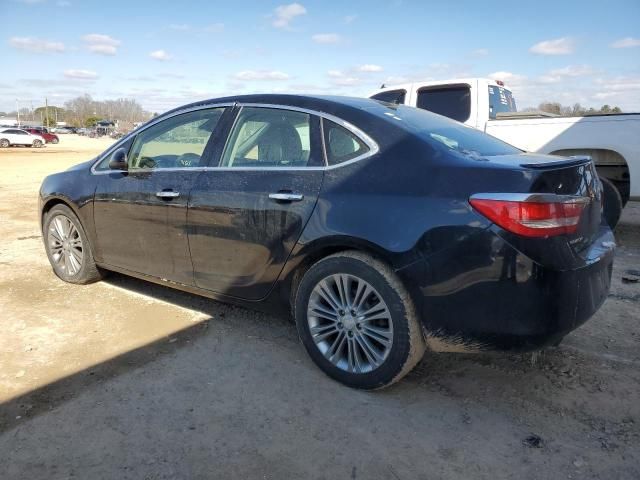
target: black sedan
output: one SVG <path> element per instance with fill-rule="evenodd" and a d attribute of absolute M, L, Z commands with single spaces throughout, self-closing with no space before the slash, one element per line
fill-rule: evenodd
<path fill-rule="evenodd" d="M 366 99 L 281 95 L 251 95 L 204 101 L 169 111 L 131 133 L 93 160 L 45 178 L 39 194 L 42 228 L 47 254 L 56 275 L 68 282 L 83 284 L 98 280 L 108 271 L 115 271 L 227 302 L 293 314 L 302 342 L 312 359 L 326 374 L 350 386 L 367 389 L 384 387 L 403 377 L 421 358 L 426 348 L 443 351 L 530 350 L 553 344 L 591 317 L 608 295 L 615 247 L 611 231 L 602 220 L 601 186 L 590 158 L 530 155 L 487 135 L 430 112 Z"/>

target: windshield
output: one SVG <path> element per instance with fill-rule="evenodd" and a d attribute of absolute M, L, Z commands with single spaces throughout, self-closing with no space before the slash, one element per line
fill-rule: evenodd
<path fill-rule="evenodd" d="M 500 86 L 490 86 L 488 87 L 489 97 L 489 110 L 491 119 L 495 119 L 498 113 L 517 112 L 515 100 L 513 97 L 512 92 L 505 88 Z"/>

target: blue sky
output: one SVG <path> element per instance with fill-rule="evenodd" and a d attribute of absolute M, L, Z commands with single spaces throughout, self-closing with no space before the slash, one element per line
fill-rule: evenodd
<path fill-rule="evenodd" d="M 500 2 L 459 1 L 441 2 L 402 0 L 272 2 L 268 1 L 181 1 L 1 0 L 0 55 L 3 65 L 0 81 L 0 111 L 14 110 L 18 98 L 20 106 L 41 105 L 47 95 L 50 104 L 61 105 L 68 99 L 86 92 L 98 99 L 133 97 L 149 110 L 159 112 L 193 100 L 238 93 L 275 91 L 367 95 L 384 83 L 487 75 L 504 80 L 513 90 L 520 106 L 533 106 L 544 100 L 599 106 L 605 103 L 621 106 L 625 111 L 640 110 L 640 4 L 639 0 Z"/>

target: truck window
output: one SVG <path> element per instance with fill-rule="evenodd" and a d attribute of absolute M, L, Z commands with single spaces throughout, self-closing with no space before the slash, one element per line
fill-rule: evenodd
<path fill-rule="evenodd" d="M 497 86 L 488 86 L 489 98 L 489 115 L 491 119 L 496 119 L 498 113 L 517 112 L 515 100 L 511 92 L 503 87 Z"/>
<path fill-rule="evenodd" d="M 464 122 L 469 119 L 471 106 L 470 91 L 470 87 L 466 85 L 458 85 L 460 86 L 441 87 L 423 88 L 418 91 L 417 107 L 423 109 L 451 118 L 460 122 Z"/>
<path fill-rule="evenodd" d="M 389 103 L 396 104 L 404 104 L 406 94 L 406 90 L 388 90 L 390 91 L 385 91 L 372 96 L 371 98 L 377 100 Z"/>

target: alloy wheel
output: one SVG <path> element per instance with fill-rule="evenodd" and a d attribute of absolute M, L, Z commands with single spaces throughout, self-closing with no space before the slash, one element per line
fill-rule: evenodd
<path fill-rule="evenodd" d="M 78 230 L 71 220 L 64 215 L 59 215 L 55 216 L 49 223 L 49 229 L 47 239 L 47 243 L 54 265 L 61 271 L 69 276 L 73 276 L 77 274 L 82 267 L 84 254 L 82 239 Z"/>
<path fill-rule="evenodd" d="M 307 320 L 312 339 L 319 350 L 335 367 L 350 373 L 368 373 L 379 367 L 388 357 L 393 345 L 393 324 L 389 309 L 379 293 L 368 283 L 359 277 L 348 274 L 333 274 L 320 281 L 311 292 L 307 313 Z"/>

